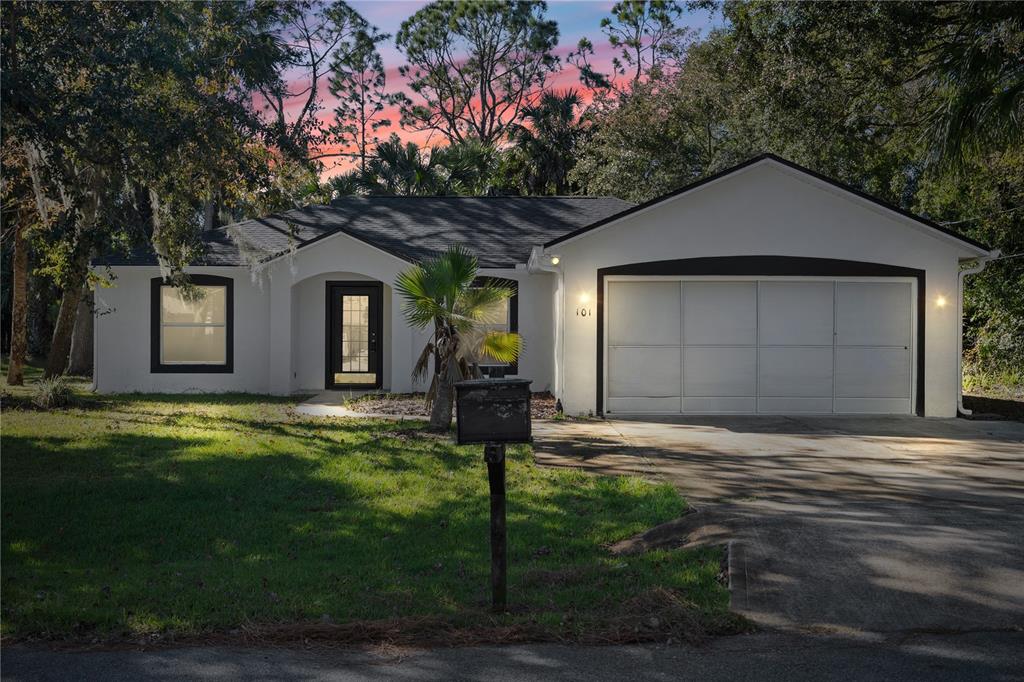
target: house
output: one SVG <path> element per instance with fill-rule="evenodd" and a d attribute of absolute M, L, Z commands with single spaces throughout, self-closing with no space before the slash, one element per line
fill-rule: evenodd
<path fill-rule="evenodd" d="M 960 271 L 964 263 L 992 257 L 988 247 L 777 157 L 767 154 L 637 207 L 608 197 L 351 197 L 222 228 L 206 236 L 206 253 L 188 270 L 207 295 L 192 303 L 163 283 L 153 255 L 112 258 L 99 265 L 115 277 L 113 285 L 96 292 L 100 313 L 95 326 L 95 388 L 99 391 L 241 391 L 283 394 L 338 388 L 379 388 L 396 392 L 417 391 L 410 372 L 428 334 L 406 326 L 393 282 L 399 272 L 459 241 L 479 256 L 481 275 L 511 281 L 518 291 L 507 310 L 507 325 L 522 335 L 526 346 L 517 366 L 496 369 L 532 379 L 534 390 L 552 390 L 570 414 L 813 413 L 956 415 L 959 391 Z"/>

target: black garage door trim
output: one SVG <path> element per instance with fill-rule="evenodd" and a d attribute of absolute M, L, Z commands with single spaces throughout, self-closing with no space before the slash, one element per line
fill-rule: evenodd
<path fill-rule="evenodd" d="M 605 315 L 604 284 L 605 277 L 611 275 L 663 276 L 797 276 L 820 277 L 912 277 L 917 279 L 916 410 L 918 416 L 924 416 L 926 278 L 923 270 L 870 262 L 787 256 L 732 256 L 728 257 L 708 257 L 627 264 L 597 269 L 597 315 L 596 414 L 603 416 L 604 384 L 604 319 Z"/>

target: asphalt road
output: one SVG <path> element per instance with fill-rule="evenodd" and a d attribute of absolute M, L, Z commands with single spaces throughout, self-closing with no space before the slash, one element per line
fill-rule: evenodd
<path fill-rule="evenodd" d="M 490 681 L 543 679 L 574 680 L 825 680 L 916 680 L 969 682 L 975 680 L 1024 680 L 1024 632 L 979 632 L 950 635 L 921 634 L 857 639 L 790 634 L 752 634 L 718 639 L 700 647 L 678 646 L 581 647 L 544 645 L 374 652 L 268 649 L 204 648 L 167 649 L 144 652 L 59 652 L 23 647 L 6 647 L 0 659 L 0 675 L 7 681 L 102 680 L 106 682 L 183 679 L 198 680 L 307 680 L 311 681 L 416 680 L 483 680 Z"/>

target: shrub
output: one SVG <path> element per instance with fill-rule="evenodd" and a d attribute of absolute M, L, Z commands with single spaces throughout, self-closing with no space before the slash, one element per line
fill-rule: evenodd
<path fill-rule="evenodd" d="M 67 406 L 73 401 L 73 390 L 65 377 L 60 376 L 41 380 L 35 385 L 31 403 L 42 409 L 52 409 Z"/>

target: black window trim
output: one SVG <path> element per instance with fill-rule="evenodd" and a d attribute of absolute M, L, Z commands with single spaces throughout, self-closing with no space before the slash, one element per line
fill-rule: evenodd
<path fill-rule="evenodd" d="M 519 284 L 518 280 L 508 278 L 492 276 L 479 276 L 473 281 L 473 286 L 489 285 L 506 287 L 512 289 L 513 294 L 509 299 L 509 333 L 519 333 L 518 299 L 519 295 Z M 518 359 L 511 363 L 491 363 L 479 365 L 482 372 L 487 376 L 489 368 L 504 369 L 504 375 L 519 375 L 519 364 Z"/>
<path fill-rule="evenodd" d="M 234 346 L 233 329 L 234 325 L 233 312 L 233 278 L 213 275 L 193 274 L 187 277 L 192 284 L 203 286 L 224 286 L 226 290 L 225 326 L 226 330 L 226 360 L 224 364 L 161 364 L 160 342 L 161 312 L 161 287 L 170 285 L 161 277 L 151 278 L 151 330 L 150 349 L 151 355 L 150 372 L 160 374 L 184 374 L 188 373 L 217 374 L 233 374 Z"/>

